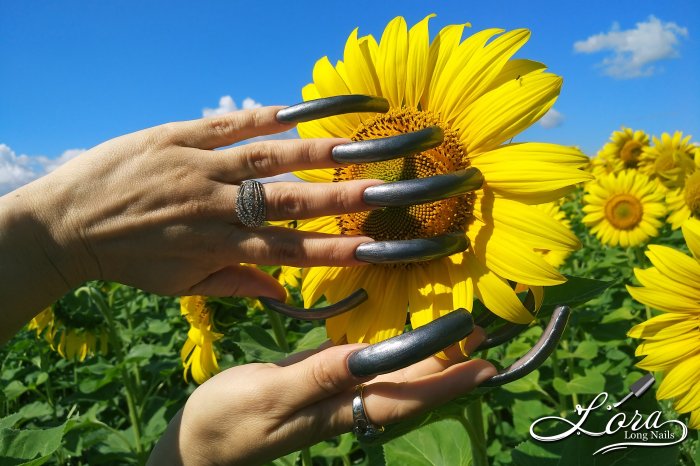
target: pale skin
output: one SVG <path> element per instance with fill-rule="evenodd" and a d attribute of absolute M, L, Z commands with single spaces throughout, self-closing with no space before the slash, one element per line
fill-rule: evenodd
<path fill-rule="evenodd" d="M 110 280 L 164 295 L 265 296 L 283 300 L 286 292 L 273 277 L 243 263 L 264 265 L 323 266 L 363 266 L 353 255 L 356 247 L 372 238 L 357 236 L 336 236 L 270 227 L 251 229 L 239 224 L 234 212 L 237 184 L 246 179 L 266 177 L 295 170 L 338 167 L 330 156 L 332 148 L 349 140 L 325 139 L 261 141 L 214 151 L 252 137 L 282 132 L 293 126 L 276 122 L 277 107 L 265 107 L 212 118 L 166 124 L 113 139 L 87 151 L 50 174 L 0 198 L 0 345 L 36 314 L 75 287 L 90 279 Z M 351 429 L 352 388 L 360 382 L 347 370 L 347 356 L 357 345 L 342 345 L 275 364 L 251 364 L 226 370 L 198 388 L 172 422 L 150 459 L 152 464 L 256 464 Z M 431 358 L 401 371 L 374 379 L 365 391 L 367 411 L 373 422 L 381 424 L 399 421 L 465 393 L 496 372 L 486 361 L 469 360 L 454 351 L 451 360 Z M 362 192 L 379 180 L 360 180 L 326 184 L 272 183 L 265 186 L 268 220 L 303 219 L 372 209 L 362 201 Z M 483 336 L 477 332 L 467 345 L 476 345 Z"/>

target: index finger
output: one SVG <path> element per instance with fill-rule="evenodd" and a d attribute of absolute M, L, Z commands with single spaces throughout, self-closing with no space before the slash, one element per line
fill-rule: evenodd
<path fill-rule="evenodd" d="M 294 128 L 295 123 L 280 123 L 276 117 L 278 111 L 286 107 L 280 106 L 270 106 L 251 109 L 241 110 L 218 116 L 173 123 L 169 125 L 173 131 L 172 142 L 187 147 L 206 149 L 212 149 L 227 146 L 253 137 L 278 133 Z"/>

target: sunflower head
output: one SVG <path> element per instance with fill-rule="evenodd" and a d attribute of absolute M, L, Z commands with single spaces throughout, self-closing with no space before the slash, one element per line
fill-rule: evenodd
<path fill-rule="evenodd" d="M 53 350 L 65 359 L 83 361 L 88 357 L 98 353 L 107 354 L 109 338 L 106 323 L 89 294 L 77 291 L 73 291 L 67 294 L 32 319 L 28 325 L 28 330 L 35 330 L 37 337 L 43 336 Z"/>
<path fill-rule="evenodd" d="M 612 173 L 598 178 L 594 181 L 587 184 L 583 210 L 586 214 L 582 222 L 606 245 L 627 247 L 635 246 L 657 235 L 662 223 L 661 219 L 665 215 L 664 194 L 658 190 L 657 183 L 640 173 L 630 170 L 616 174 Z"/>
<path fill-rule="evenodd" d="M 626 169 L 636 169 L 644 148 L 649 146 L 649 136 L 644 132 L 640 130 L 635 131 L 630 128 L 623 128 L 619 131 L 613 132 L 610 138 L 610 142 L 606 143 L 602 150 L 599 152 L 598 157 L 607 160 L 611 167 L 611 171 L 617 173 Z"/>
<path fill-rule="evenodd" d="M 383 96 L 390 104 L 389 112 L 338 115 L 298 124 L 298 132 L 302 138 L 341 137 L 357 141 L 386 137 L 436 126 L 445 134 L 441 145 L 414 155 L 390 161 L 359 164 L 332 169 L 296 172 L 301 179 L 313 182 L 340 182 L 359 179 L 379 179 L 389 182 L 447 174 L 474 167 L 483 175 L 483 186 L 463 196 L 404 207 L 393 207 L 298 222 L 300 230 L 347 235 L 366 235 L 376 240 L 403 240 L 432 237 L 447 233 L 464 233 L 471 246 L 464 252 L 446 258 L 408 264 L 355 267 L 322 267 L 306 269 L 302 289 L 305 306 L 312 307 L 323 294 L 331 302 L 340 300 L 361 286 L 367 290 L 370 299 L 349 313 L 327 320 L 328 334 L 334 341 L 375 342 L 403 332 L 408 310 L 415 328 L 459 307 L 470 309 L 476 297 L 494 312 L 513 322 L 530 322 L 532 318 L 508 283 L 519 283 L 531 286 L 555 285 L 565 280 L 536 250 L 574 250 L 579 243 L 569 230 L 533 205 L 555 200 L 571 191 L 575 184 L 593 178 L 581 170 L 588 158 L 575 148 L 539 143 L 512 143 L 512 139 L 543 116 L 553 105 L 561 89 L 562 79 L 535 61 L 511 58 L 529 40 L 529 30 L 486 29 L 463 38 L 464 24 L 445 26 L 431 42 L 428 25 L 431 15 L 409 28 L 403 18 L 397 17 L 388 24 L 378 42 L 372 35 L 358 36 L 357 28 L 347 39 L 342 60 L 333 65 L 327 56 L 315 62 L 312 82 L 301 90 L 304 100 L 351 94 Z"/>
<path fill-rule="evenodd" d="M 188 377 L 189 372 L 196 383 L 201 384 L 220 371 L 214 348 L 214 342 L 220 339 L 223 335 L 213 330 L 213 311 L 207 304 L 207 298 L 203 296 L 187 296 L 180 298 L 181 313 L 186 319 L 190 325 L 186 341 L 181 351 L 181 358 L 183 362 L 185 381 Z"/>
<path fill-rule="evenodd" d="M 639 169 L 651 177 L 657 179 L 668 189 L 683 188 L 686 177 L 695 170 L 694 156 L 698 146 L 690 142 L 691 136 L 683 136 L 682 132 L 677 131 L 672 136 L 667 133 L 663 133 L 660 139 L 653 137 L 653 146 L 645 147 L 639 160 Z"/>
<path fill-rule="evenodd" d="M 636 366 L 649 371 L 664 371 L 664 376 L 656 395 L 658 399 L 673 399 L 673 406 L 679 413 L 690 413 L 689 427 L 700 430 L 700 351 L 700 315 L 698 304 L 700 292 L 700 220 L 690 219 L 683 224 L 682 231 L 693 258 L 684 253 L 666 246 L 650 245 L 646 253 L 654 267 L 634 270 L 641 287 L 626 287 L 633 298 L 646 305 L 665 312 L 634 327 L 629 331 L 628 336 L 642 340 L 634 354 L 644 357 Z"/>

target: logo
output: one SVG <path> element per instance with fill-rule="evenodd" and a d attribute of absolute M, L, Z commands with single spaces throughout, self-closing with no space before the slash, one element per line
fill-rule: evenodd
<path fill-rule="evenodd" d="M 630 393 L 617 403 L 608 404 L 609 395 L 605 392 L 598 394 L 588 406 L 577 405 L 575 411 L 579 418 L 578 422 L 573 422 L 568 419 L 555 416 L 548 416 L 535 420 L 530 427 L 530 435 L 536 440 L 544 442 L 554 442 L 562 440 L 574 435 L 586 435 L 591 437 L 616 436 L 616 440 L 623 440 L 603 446 L 592 454 L 603 454 L 616 450 L 632 447 L 664 447 L 679 443 L 686 439 L 688 432 L 687 426 L 679 420 L 662 420 L 660 411 L 655 411 L 646 416 L 635 409 L 634 414 L 622 411 L 613 411 L 634 396 L 639 399 L 654 383 L 653 374 L 648 373 L 632 385 Z M 603 430 L 587 430 L 586 423 L 590 414 L 597 410 L 609 412 L 609 418 Z M 568 429 L 560 433 L 548 436 L 535 434 L 535 427 L 544 422 L 569 425 Z"/>

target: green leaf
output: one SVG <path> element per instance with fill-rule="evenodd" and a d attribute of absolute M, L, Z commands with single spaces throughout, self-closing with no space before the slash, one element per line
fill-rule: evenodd
<path fill-rule="evenodd" d="M 295 352 L 298 352 L 311 349 L 315 349 L 323 343 L 328 340 L 326 331 L 325 326 L 321 326 L 314 328 L 308 332 L 300 339 L 298 341 L 295 347 Z"/>
<path fill-rule="evenodd" d="M 4 393 L 8 400 L 13 400 L 15 399 L 27 391 L 29 389 L 21 381 L 17 380 L 12 380 L 4 389 Z"/>
<path fill-rule="evenodd" d="M 42 464 L 49 460 L 51 456 L 61 445 L 61 440 L 64 434 L 66 423 L 52 428 L 46 429 L 20 430 L 5 428 L 0 429 L 0 466 L 10 466 L 31 464 L 36 465 Z"/>
<path fill-rule="evenodd" d="M 464 427 L 458 420 L 448 418 L 424 426 L 409 433 L 384 444 L 384 453 L 387 465 L 415 466 L 438 465 L 463 466 L 471 465 L 472 460 L 470 440 Z"/>
<path fill-rule="evenodd" d="M 278 466 L 296 466 L 296 461 L 300 453 L 297 451 L 275 460 L 271 464 Z"/>
<path fill-rule="evenodd" d="M 580 305 L 594 298 L 602 293 L 614 283 L 612 282 L 591 279 L 587 278 L 567 276 L 567 281 L 563 284 L 545 288 L 543 304 L 542 308 L 552 308 L 561 305 L 566 305 L 573 307 Z"/>
<path fill-rule="evenodd" d="M 263 328 L 259 326 L 251 324 L 241 325 L 240 341 L 235 342 L 246 355 L 248 360 L 255 361 L 263 361 L 267 362 L 274 361 L 284 358 L 286 354 L 276 343 L 271 335 Z"/>
<path fill-rule="evenodd" d="M 554 388 L 563 395 L 582 394 L 598 394 L 604 391 L 605 383 L 605 378 L 600 372 L 588 370 L 585 376 L 577 376 L 567 382 L 560 378 L 555 378 L 553 382 Z"/>
<path fill-rule="evenodd" d="M 0 429 L 11 428 L 21 419 L 22 419 L 22 415 L 19 413 L 15 413 L 10 415 L 3 418 L 0 418 Z"/>
<path fill-rule="evenodd" d="M 597 355 L 598 351 L 598 344 L 593 341 L 588 340 L 580 342 L 577 346 L 575 350 L 572 355 L 572 356 L 576 358 L 589 359 L 593 359 Z"/>
<path fill-rule="evenodd" d="M 611 312 L 604 313 L 602 318 L 601 323 L 605 324 L 623 321 L 624 322 L 632 322 L 635 317 L 630 307 L 621 307 Z"/>
<path fill-rule="evenodd" d="M 534 370 L 534 371 L 522 378 L 518 379 L 503 386 L 503 390 L 513 393 L 541 392 L 542 390 L 540 386 L 539 377 L 540 375 L 538 370 Z"/>

